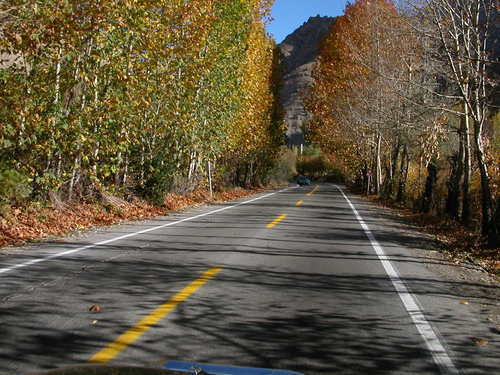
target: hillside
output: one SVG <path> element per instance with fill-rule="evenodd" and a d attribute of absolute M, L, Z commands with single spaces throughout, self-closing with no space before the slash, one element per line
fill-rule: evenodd
<path fill-rule="evenodd" d="M 312 84 L 312 74 L 320 43 L 323 37 L 327 35 L 329 29 L 335 18 L 317 16 L 311 18 L 286 38 L 279 46 L 283 59 L 284 80 L 281 92 L 281 98 L 284 111 L 284 116 L 288 127 L 287 134 L 287 140 L 289 145 L 300 145 L 304 143 L 304 137 L 302 129 L 303 123 L 308 119 L 308 115 L 304 108 L 303 102 L 303 98 L 306 91 Z"/>

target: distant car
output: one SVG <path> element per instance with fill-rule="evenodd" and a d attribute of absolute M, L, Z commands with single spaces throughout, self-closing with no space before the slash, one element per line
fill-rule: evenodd
<path fill-rule="evenodd" d="M 299 186 L 309 185 L 311 184 L 311 180 L 308 178 L 304 176 L 298 176 L 296 182 L 297 180 L 297 184 L 301 185 Z"/>

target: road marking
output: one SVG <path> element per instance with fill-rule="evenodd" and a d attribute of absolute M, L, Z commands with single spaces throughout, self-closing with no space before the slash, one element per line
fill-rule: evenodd
<path fill-rule="evenodd" d="M 288 216 L 288 214 L 284 214 L 280 216 L 267 225 L 266 227 L 269 228 L 269 229 L 274 227 L 275 226 L 284 219 Z"/>
<path fill-rule="evenodd" d="M 385 270 L 400 298 L 404 306 L 414 323 L 418 331 L 424 340 L 436 364 L 439 368 L 442 374 L 460 374 L 457 370 L 435 331 L 427 320 L 415 297 L 410 293 L 408 288 L 396 269 L 390 261 L 383 248 L 377 240 L 362 217 L 341 188 L 336 185 L 332 185 L 340 191 L 351 208 L 359 223 L 363 229 Z"/>
<path fill-rule="evenodd" d="M 313 190 L 308 193 L 307 196 L 311 196 L 319 189 L 319 185 L 316 185 Z"/>
<path fill-rule="evenodd" d="M 50 255 L 42 258 L 35 259 L 0 269 L 0 275 L 11 271 L 47 261 L 93 248 L 104 245 L 121 240 L 137 236 L 138 235 L 154 231 L 181 223 L 194 220 L 200 218 L 211 215 L 259 200 L 263 199 L 296 187 L 289 187 L 291 188 L 286 188 L 279 191 L 267 194 L 247 201 L 241 202 L 231 206 L 225 207 L 201 214 L 165 224 L 125 235 L 102 241 L 96 243 Z"/>
<path fill-rule="evenodd" d="M 221 268 L 211 268 L 202 275 L 171 298 L 165 303 L 157 308 L 151 313 L 143 318 L 131 328 L 122 334 L 114 341 L 98 352 L 89 359 L 89 362 L 98 363 L 107 363 L 119 354 L 138 339 L 151 328 L 176 308 L 179 304 L 183 302 L 211 279 L 217 275 L 221 270 Z"/>
<path fill-rule="evenodd" d="M 297 206 L 301 206 L 304 202 L 303 200 L 298 200 L 300 201 L 297 201 L 295 205 Z"/>

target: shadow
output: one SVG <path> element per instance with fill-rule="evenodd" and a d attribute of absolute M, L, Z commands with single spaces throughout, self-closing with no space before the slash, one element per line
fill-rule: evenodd
<path fill-rule="evenodd" d="M 306 374 L 435 374 L 439 372 L 416 329 L 359 225 L 335 189 L 324 186 L 300 208 L 288 206 L 282 201 L 296 201 L 299 191 L 280 193 L 278 203 L 258 201 L 241 207 L 240 213 L 228 211 L 91 249 L 42 263 L 2 276 L 0 302 L 0 374 L 25 373 L 34 369 L 49 369 L 83 362 L 189 284 L 210 267 L 221 266 L 223 271 L 123 352 L 114 362 L 147 365 L 175 360 L 294 370 Z M 490 347 L 479 347 L 470 340 L 475 328 L 447 302 L 483 295 L 484 304 L 498 305 L 498 288 L 484 284 L 414 276 L 403 279 L 417 298 L 431 298 L 439 305 L 425 316 L 432 325 L 445 327 L 454 332 L 447 337 L 456 366 L 467 373 L 494 373 L 498 368 L 497 329 L 489 329 Z M 418 239 L 392 228 L 388 217 L 380 216 L 361 205 L 359 212 L 373 224 L 372 231 L 382 245 L 396 252 L 388 257 L 395 264 L 449 264 L 439 258 L 428 256 Z M 277 230 L 266 230 L 264 224 L 285 207 L 291 207 L 290 215 Z M 46 243 L 54 250 L 78 248 L 93 242 L 76 241 Z M 403 250 L 406 245 L 421 249 L 422 255 L 411 255 Z M 150 227 L 173 220 L 159 218 L 145 225 Z M 18 254 L 15 259 L 25 261 L 35 258 L 33 254 Z M 110 228 L 108 236 L 126 233 L 122 228 Z M 88 310 L 91 305 L 99 305 L 103 309 L 97 313 Z"/>

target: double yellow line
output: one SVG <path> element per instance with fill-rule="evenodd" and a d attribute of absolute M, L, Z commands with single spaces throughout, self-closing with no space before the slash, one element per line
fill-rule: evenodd
<path fill-rule="evenodd" d="M 107 363 L 119 354 L 138 339 L 152 327 L 176 308 L 179 304 L 183 302 L 211 279 L 217 275 L 221 270 L 221 268 L 211 268 L 171 298 L 165 303 L 154 310 L 153 312 L 146 316 L 131 328 L 122 334 L 115 340 L 90 358 L 89 362 L 98 363 Z"/>

